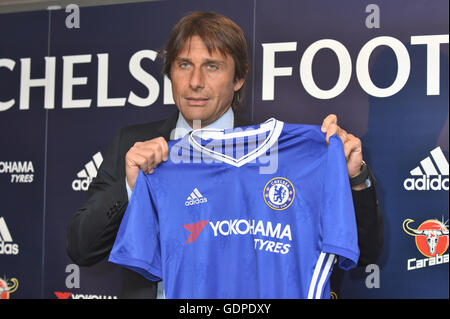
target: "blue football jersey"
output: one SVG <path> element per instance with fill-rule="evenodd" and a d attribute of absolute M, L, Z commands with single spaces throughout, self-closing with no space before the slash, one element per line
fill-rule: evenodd
<path fill-rule="evenodd" d="M 227 130 L 211 129 L 195 130 L 182 139 L 169 142 L 169 160 L 160 164 L 153 174 L 145 175 L 140 172 L 110 255 L 110 261 L 136 271 L 149 280 L 163 280 L 166 298 L 330 298 L 329 277 L 336 262 L 343 270 L 356 266 L 359 256 L 356 222 L 345 157 L 341 140 L 335 135 L 331 137 L 328 147 L 319 126 L 291 124 L 271 119 L 259 125 Z"/>

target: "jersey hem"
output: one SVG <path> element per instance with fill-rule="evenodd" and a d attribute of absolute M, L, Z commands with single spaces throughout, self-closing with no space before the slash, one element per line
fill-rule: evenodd
<path fill-rule="evenodd" d="M 344 258 L 339 258 L 339 267 L 343 269 L 344 270 L 348 270 L 353 268 L 356 267 L 359 257 L 359 252 L 357 253 L 349 249 L 337 246 L 326 244 L 325 246 L 324 244 L 322 251 L 327 253 L 331 253 L 339 256 Z"/>

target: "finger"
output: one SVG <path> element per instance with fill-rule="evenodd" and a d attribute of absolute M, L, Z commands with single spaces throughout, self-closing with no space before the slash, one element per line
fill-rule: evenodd
<path fill-rule="evenodd" d="M 344 156 L 345 154 L 346 161 L 348 161 L 349 156 L 352 151 L 354 147 L 351 142 L 347 141 L 349 142 L 343 143 Z"/>
<path fill-rule="evenodd" d="M 133 148 L 138 149 L 144 148 L 145 147 L 145 143 L 143 142 L 135 142 L 133 146 Z"/>
<path fill-rule="evenodd" d="M 147 157 L 144 156 L 139 153 L 135 152 L 132 151 L 127 158 L 127 164 L 129 167 L 136 166 L 140 169 L 146 174 L 148 170 L 148 166 L 149 168 Z"/>
<path fill-rule="evenodd" d="M 161 146 L 162 157 L 162 161 L 167 161 L 169 156 L 169 150 L 167 142 L 164 138 L 161 137 L 158 141 L 160 146 Z"/>
<path fill-rule="evenodd" d="M 166 141 L 163 137 L 159 137 L 142 143 L 138 145 L 142 151 L 146 154 L 151 154 L 148 152 L 153 152 L 155 156 L 154 159 L 154 164 L 153 162 L 151 163 L 153 167 L 155 167 L 162 161 L 167 161 L 168 159 L 168 155 L 169 151 L 168 149 L 168 145 Z"/>
<path fill-rule="evenodd" d="M 329 142 L 329 138 L 333 135 L 335 134 L 339 136 L 340 131 L 340 127 L 337 124 L 333 123 L 327 127 L 326 135 L 326 139 L 327 145 Z"/>
<path fill-rule="evenodd" d="M 325 133 L 326 132 L 327 132 L 330 126 L 334 124 L 337 125 L 337 116 L 334 114 L 329 114 L 324 120 L 322 124 L 321 131 Z"/>
<path fill-rule="evenodd" d="M 152 158 L 152 162 L 150 162 L 150 168 L 155 168 L 161 163 L 162 159 L 163 147 L 159 143 L 155 143 L 152 150 L 153 151 L 152 153 L 153 157 Z"/>
<path fill-rule="evenodd" d="M 350 177 L 354 177 L 360 173 L 361 164 L 363 159 L 362 152 L 362 143 L 360 139 L 356 137 L 349 133 L 348 141 L 344 145 L 344 152 L 346 156 L 347 165 L 348 171 Z"/>
<path fill-rule="evenodd" d="M 347 142 L 349 138 L 348 132 L 341 128 L 339 128 L 338 132 L 338 136 L 340 137 L 343 144 Z"/>
<path fill-rule="evenodd" d="M 164 161 L 168 161 L 169 157 L 169 149 L 168 144 L 164 139 L 163 146 L 163 159 Z"/>
<path fill-rule="evenodd" d="M 139 154 L 138 156 L 140 161 L 139 162 L 139 167 L 142 171 L 144 174 L 148 174 L 148 172 L 151 167 L 150 162 L 148 158 L 149 157 L 143 156 Z"/>
<path fill-rule="evenodd" d="M 362 144 L 360 139 L 351 134 L 348 134 L 346 140 L 343 144 L 344 148 L 344 153 L 347 160 L 350 158 L 353 153 L 361 153 L 362 151 Z"/>

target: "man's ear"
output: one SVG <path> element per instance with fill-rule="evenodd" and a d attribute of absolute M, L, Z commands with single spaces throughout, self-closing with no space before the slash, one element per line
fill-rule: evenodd
<path fill-rule="evenodd" d="M 245 78 L 241 78 L 243 79 L 235 79 L 234 84 L 234 90 L 235 92 L 241 89 L 245 81 Z"/>

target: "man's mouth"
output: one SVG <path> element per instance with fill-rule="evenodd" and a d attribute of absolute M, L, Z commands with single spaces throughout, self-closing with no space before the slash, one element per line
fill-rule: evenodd
<path fill-rule="evenodd" d="M 185 99 L 189 105 L 194 106 L 202 106 L 206 104 L 209 100 L 209 98 L 203 97 L 196 97 L 188 96 L 190 97 L 186 97 Z"/>

